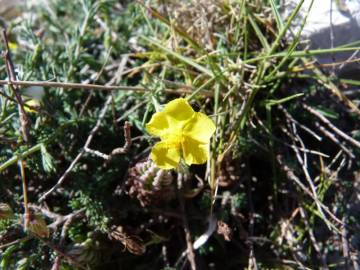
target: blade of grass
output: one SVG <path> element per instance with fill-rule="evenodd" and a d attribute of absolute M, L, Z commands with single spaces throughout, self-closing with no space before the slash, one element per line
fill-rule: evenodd
<path fill-rule="evenodd" d="M 273 14 L 275 18 L 277 26 L 279 30 L 284 28 L 284 24 L 282 19 L 280 15 L 276 4 L 274 0 L 269 0 Z"/>
<path fill-rule="evenodd" d="M 214 75 L 211 70 L 210 70 L 199 64 L 195 62 L 191 59 L 171 50 L 167 48 L 157 41 L 153 39 L 145 37 L 146 36 L 141 36 L 142 40 L 143 39 L 150 44 L 154 45 L 168 54 L 189 65 L 193 67 L 199 71 L 206 74 L 211 77 L 214 77 Z"/>
<path fill-rule="evenodd" d="M 357 105 L 353 103 L 350 99 L 346 97 L 336 85 L 319 69 L 315 67 L 314 72 L 317 75 L 318 81 L 322 83 L 327 89 L 331 91 L 331 93 L 338 97 L 340 101 L 341 101 L 350 109 L 358 115 L 360 116 L 360 110 L 357 106 Z M 303 59 L 303 60 L 306 65 L 306 59 Z"/>
<path fill-rule="evenodd" d="M 280 63 L 276 65 L 276 66 L 272 72 L 263 80 L 267 81 L 271 80 L 278 70 L 280 70 L 282 66 L 284 66 L 287 61 L 290 57 L 292 53 L 296 48 L 300 39 L 301 34 L 304 28 L 307 21 L 308 16 L 310 12 L 314 2 L 314 0 L 312 0 L 310 4 L 306 14 L 303 20 L 302 21 L 300 28 L 297 33 L 289 47 L 288 52 L 280 62 Z"/>
<path fill-rule="evenodd" d="M 269 51 L 268 50 L 268 55 L 270 55 L 274 53 L 279 46 L 281 42 L 281 40 L 285 35 L 287 31 L 290 27 L 294 19 L 299 12 L 305 0 L 301 0 L 297 5 L 294 10 L 291 14 L 284 27 L 282 28 L 277 37 L 273 43 Z"/>
<path fill-rule="evenodd" d="M 253 16 L 250 14 L 249 13 L 248 19 L 254 30 L 261 44 L 267 53 L 270 49 L 270 46 L 266 38 L 263 34 L 258 25 L 254 20 Z"/>
<path fill-rule="evenodd" d="M 276 100 L 270 99 L 264 102 L 267 104 L 264 106 L 272 106 L 281 104 L 292 100 L 302 96 L 305 94 L 301 93 L 297 93 L 299 94 L 295 94 L 281 99 Z"/>
<path fill-rule="evenodd" d="M 167 19 L 157 11 L 153 8 L 145 6 L 144 4 L 139 1 L 136 2 L 138 3 L 147 10 L 153 16 L 162 22 L 170 28 L 174 29 L 178 35 L 179 34 L 182 37 L 197 50 L 202 50 L 201 46 L 187 34 L 185 30 L 179 27 L 174 25 Z"/>

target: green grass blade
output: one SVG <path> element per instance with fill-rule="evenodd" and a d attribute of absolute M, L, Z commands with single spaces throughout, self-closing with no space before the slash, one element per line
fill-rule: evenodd
<path fill-rule="evenodd" d="M 167 48 L 157 41 L 153 39 L 145 37 L 146 36 L 141 36 L 142 39 L 151 44 L 154 45 L 163 51 L 170 55 L 187 64 L 193 67 L 199 71 L 206 74 L 211 77 L 215 76 L 214 75 L 211 70 L 210 70 L 199 64 L 195 62 L 191 59 L 171 50 L 168 48 Z"/>
<path fill-rule="evenodd" d="M 274 0 L 269 0 L 273 14 L 275 18 L 277 26 L 279 30 L 284 28 L 284 24 L 282 19 L 280 15 L 278 10 L 277 5 Z"/>

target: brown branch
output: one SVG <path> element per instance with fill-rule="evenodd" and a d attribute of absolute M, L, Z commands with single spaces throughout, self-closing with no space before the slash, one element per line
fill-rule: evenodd
<path fill-rule="evenodd" d="M 286 175 L 289 179 L 294 181 L 301 189 L 315 201 L 317 201 L 329 216 L 340 225 L 344 226 L 345 224 L 331 212 L 327 206 L 325 205 L 316 197 L 313 194 L 301 181 L 295 174 L 294 171 L 283 162 L 283 158 L 281 155 L 277 155 L 276 159 L 279 164 L 282 168 L 282 169 L 286 174 Z"/>
<path fill-rule="evenodd" d="M 21 126 L 21 133 L 24 141 L 27 142 L 29 141 L 29 132 L 28 128 L 30 123 L 27 115 L 25 111 L 23 106 L 23 102 L 20 94 L 17 85 L 16 85 L 12 83 L 17 81 L 17 77 L 15 71 L 14 65 L 11 56 L 7 34 L 5 29 L 3 29 L 2 32 L 2 37 L 5 45 L 6 51 L 5 49 L 4 57 L 6 65 L 6 69 L 8 76 L 8 81 L 5 81 L 12 91 L 16 99 L 18 104 L 20 124 Z"/>
<path fill-rule="evenodd" d="M 59 246 L 52 245 L 52 243 L 50 247 L 49 242 L 45 241 L 49 247 L 54 249 L 58 254 L 54 261 L 53 265 L 51 270 L 60 270 L 61 262 L 63 257 L 68 260 L 72 263 L 76 265 L 77 263 L 70 257 L 60 250 L 63 247 L 67 233 L 69 227 L 73 221 L 77 218 L 81 217 L 85 211 L 85 207 L 74 212 L 64 216 L 50 211 L 44 208 L 33 204 L 29 204 L 30 208 L 36 211 L 40 211 L 46 217 L 53 220 L 53 224 L 47 226 L 55 231 L 62 224 L 62 229 L 60 237 Z"/>
<path fill-rule="evenodd" d="M 278 105 L 278 107 L 285 115 L 288 119 L 297 125 L 302 129 L 311 135 L 319 141 L 322 141 L 322 137 L 316 134 L 316 133 L 306 126 L 300 123 L 295 119 L 292 116 L 282 105 Z"/>
<path fill-rule="evenodd" d="M 301 206 L 300 209 L 300 213 L 305 226 L 306 226 L 311 242 L 318 256 L 321 261 L 322 265 L 322 269 L 327 270 L 329 269 L 327 265 L 326 258 L 324 254 L 323 254 L 319 245 L 316 240 L 314 232 L 312 227 L 309 223 L 307 214 L 303 208 Z"/>
<path fill-rule="evenodd" d="M 36 237 L 36 238 L 42 242 L 47 246 L 56 252 L 59 256 L 63 257 L 72 264 L 77 267 L 81 269 L 87 270 L 87 268 L 78 263 L 75 259 L 70 256 L 69 256 L 57 246 L 51 243 L 51 242 L 32 234 L 32 236 Z"/>
<path fill-rule="evenodd" d="M 307 163 L 308 158 L 306 153 L 303 153 L 303 157 L 301 157 L 300 152 L 297 147 L 296 142 L 299 142 L 302 148 L 306 148 L 300 136 L 298 135 L 296 127 L 294 123 L 288 123 L 289 128 L 292 130 L 292 134 L 288 133 L 293 142 L 294 147 L 293 149 L 296 155 L 296 157 L 298 161 L 301 166 L 306 179 L 310 187 L 310 189 L 313 194 L 314 198 L 316 198 L 315 202 L 318 209 L 326 224 L 329 226 L 328 223 L 327 219 L 324 213 L 323 213 L 321 205 L 320 206 L 319 201 L 315 185 L 314 184 L 312 179 L 308 170 L 308 161 Z"/>
<path fill-rule="evenodd" d="M 178 193 L 178 197 L 182 214 L 183 225 L 184 227 L 185 238 L 187 245 L 187 249 L 186 253 L 188 260 L 190 264 L 191 270 L 196 270 L 195 254 L 194 252 L 189 225 L 187 217 L 186 218 L 185 202 L 183 194 L 183 187 L 182 189 L 183 183 L 183 178 L 184 174 L 178 173 L 178 181 L 181 186 L 179 191 Z"/>
<path fill-rule="evenodd" d="M 2 250 L 10 246 L 26 241 L 32 238 L 31 236 L 26 236 L 22 238 L 21 238 L 5 244 L 1 245 L 0 246 L 0 250 Z"/>
<path fill-rule="evenodd" d="M 40 81 L 28 81 L 0 80 L 0 85 L 24 86 L 32 86 L 53 87 L 67 89 L 76 89 L 91 90 L 108 91 L 112 91 L 116 90 L 121 91 L 126 91 L 141 92 L 146 93 L 151 91 L 143 87 L 129 86 L 123 86 L 103 85 L 93 84 L 71 83 L 60 82 Z M 180 88 L 182 89 L 173 89 L 165 88 L 164 92 L 172 94 L 189 94 L 193 92 L 188 89 Z M 211 93 L 206 93 L 209 95 Z"/>
<path fill-rule="evenodd" d="M 334 125 L 324 116 L 320 113 L 309 106 L 308 106 L 304 104 L 303 107 L 309 112 L 317 117 L 324 123 L 328 125 L 334 132 L 347 141 L 357 147 L 360 148 L 360 142 L 354 139 L 345 133 Z"/>
<path fill-rule="evenodd" d="M 84 213 L 85 209 L 85 208 L 80 209 L 74 212 L 64 216 L 59 214 L 57 214 L 43 207 L 38 206 L 34 204 L 29 204 L 30 208 L 36 211 L 40 211 L 43 215 L 52 220 L 53 220 L 53 223 L 48 226 L 50 228 L 55 231 L 60 225 L 64 224 L 69 220 L 73 221 L 72 220 L 79 217 Z"/>
<path fill-rule="evenodd" d="M 23 160 L 19 160 L 18 163 L 20 170 L 20 172 L 22 183 L 23 200 L 24 204 L 24 230 L 27 231 L 30 221 L 30 215 L 28 203 L 28 196 L 27 189 L 28 191 L 27 182 L 25 171 L 25 163 Z"/>
<path fill-rule="evenodd" d="M 131 125 L 130 123 L 126 121 L 124 127 L 124 131 L 125 143 L 123 147 L 116 148 L 112 150 L 112 152 L 108 155 L 99 151 L 91 149 L 88 147 L 84 147 L 84 149 L 86 152 L 96 156 L 98 156 L 104 159 L 108 162 L 110 162 L 115 155 L 124 154 L 128 152 L 130 148 L 132 143 L 131 132 Z"/>
<path fill-rule="evenodd" d="M 59 244 L 59 245 L 61 249 L 64 245 L 66 236 L 69 228 L 74 219 L 80 215 L 85 211 L 85 208 L 84 208 L 75 212 L 64 217 L 65 221 L 63 224 L 62 230 L 61 232 Z M 59 254 L 55 259 L 51 270 L 59 270 L 61 266 L 62 258 L 61 254 L 60 256 Z"/>
<path fill-rule="evenodd" d="M 71 163 L 64 173 L 59 179 L 55 185 L 41 196 L 38 201 L 41 202 L 45 200 L 49 195 L 62 185 L 62 184 L 68 176 L 73 169 L 77 163 L 83 156 L 86 152 L 85 149 L 88 148 L 95 134 L 98 130 L 105 116 L 107 110 L 110 104 L 112 99 L 112 95 L 109 95 L 100 113 L 96 124 L 90 132 L 90 133 L 83 147 L 80 151 L 76 157 Z"/>
<path fill-rule="evenodd" d="M 349 149 L 338 140 L 335 135 L 322 126 L 317 122 L 315 122 L 316 127 L 327 137 L 341 148 L 344 152 L 348 154 L 349 156 L 350 157 L 354 159 L 355 157 L 351 150 Z"/>

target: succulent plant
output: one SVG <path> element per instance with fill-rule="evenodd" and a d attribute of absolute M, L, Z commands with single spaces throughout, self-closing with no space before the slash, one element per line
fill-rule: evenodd
<path fill-rule="evenodd" d="M 154 203 L 158 203 L 164 201 L 168 201 L 174 198 L 175 193 L 172 184 L 174 178 L 170 171 L 159 169 L 150 159 L 145 161 L 139 162 L 133 167 L 129 169 L 129 176 L 126 185 L 128 189 L 128 194 L 132 197 L 137 198 L 140 202 L 142 206 L 145 206 Z"/>

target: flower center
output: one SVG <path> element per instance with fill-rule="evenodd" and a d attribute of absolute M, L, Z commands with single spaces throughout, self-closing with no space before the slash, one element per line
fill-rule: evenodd
<path fill-rule="evenodd" d="M 183 138 L 181 130 L 180 132 L 176 132 L 171 134 L 167 134 L 163 139 L 165 143 L 166 143 L 168 148 L 172 148 L 179 149 L 181 148 L 181 145 Z"/>

